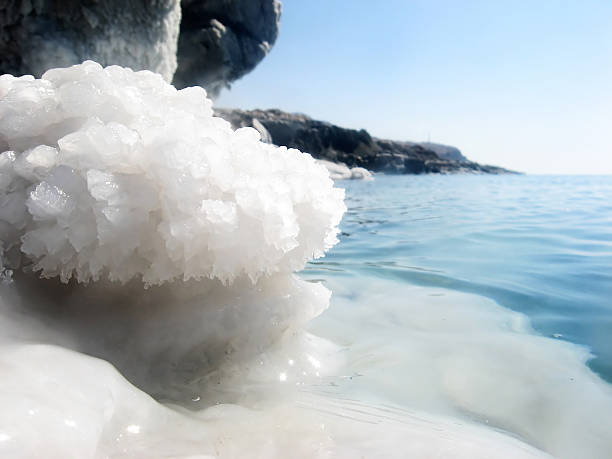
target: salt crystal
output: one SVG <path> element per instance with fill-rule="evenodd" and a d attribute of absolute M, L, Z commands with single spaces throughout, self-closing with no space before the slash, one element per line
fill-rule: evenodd
<path fill-rule="evenodd" d="M 106 68 L 89 61 L 69 68 L 48 70 L 41 79 L 0 76 L 0 145 L 7 144 L 14 151 L 0 154 L 0 219 L 7 223 L 12 239 L 6 247 L 20 244 L 26 262 L 38 268 L 42 276 L 85 281 L 97 278 L 102 271 L 110 279 L 126 282 L 137 277 L 149 284 L 159 284 L 173 279 L 216 278 L 226 283 L 243 276 L 254 280 L 278 272 L 288 273 L 300 269 L 314 256 L 320 256 L 337 241 L 338 225 L 344 211 L 343 191 L 334 188 L 328 172 L 309 155 L 263 143 L 257 131 L 248 127 L 233 131 L 228 123 L 212 116 L 212 104 L 201 87 L 177 90 L 151 71 L 136 72 L 116 66 Z"/>

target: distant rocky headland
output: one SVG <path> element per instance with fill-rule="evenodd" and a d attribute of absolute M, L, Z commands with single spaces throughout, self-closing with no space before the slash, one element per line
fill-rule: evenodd
<path fill-rule="evenodd" d="M 449 173 L 475 173 L 498 174 L 517 173 L 500 167 L 480 164 L 470 161 L 455 147 L 432 143 L 420 143 L 380 139 L 372 136 L 364 129 L 358 130 L 345 128 L 323 121 L 315 120 L 304 114 L 284 112 L 278 109 L 260 110 L 217 109 L 216 114 L 230 122 L 234 128 L 245 127 L 253 127 L 259 131 L 263 141 L 298 149 L 310 153 L 314 158 L 345 164 L 350 168 L 359 167 L 375 172 L 398 174 Z"/>

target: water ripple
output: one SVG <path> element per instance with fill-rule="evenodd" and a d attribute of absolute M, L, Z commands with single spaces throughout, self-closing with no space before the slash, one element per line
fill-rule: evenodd
<path fill-rule="evenodd" d="M 490 297 L 502 305 L 529 315 L 535 328 L 546 336 L 553 336 L 590 346 L 596 358 L 590 362 L 591 367 L 612 383 L 612 177 L 486 176 L 380 176 L 373 182 L 346 182 L 348 211 L 342 223 L 341 242 L 323 262 L 310 263 L 306 276 L 340 276 L 383 277 L 419 285 L 443 287 Z"/>

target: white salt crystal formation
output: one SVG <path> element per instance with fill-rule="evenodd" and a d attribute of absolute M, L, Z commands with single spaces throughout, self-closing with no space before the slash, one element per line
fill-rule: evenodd
<path fill-rule="evenodd" d="M 344 163 L 336 163 L 329 161 L 320 159 L 316 161 L 326 167 L 330 175 L 333 180 L 360 180 L 373 181 L 374 179 L 371 172 L 365 168 L 357 167 L 350 168 Z"/>
<path fill-rule="evenodd" d="M 0 76 L 0 187 L 0 232 L 2 263 L 5 269 L 32 269 L 44 277 L 59 277 L 64 283 L 72 279 L 83 282 L 105 279 L 123 282 L 139 277 L 147 284 L 158 284 L 177 279 L 218 279 L 225 283 L 246 275 L 254 282 L 263 275 L 300 270 L 308 259 L 319 257 L 336 242 L 337 226 L 344 211 L 343 191 L 334 187 L 327 171 L 305 153 L 260 142 L 257 131 L 248 127 L 233 131 L 229 123 L 212 115 L 211 103 L 204 90 L 195 86 L 178 91 L 155 73 L 112 66 L 105 68 L 90 60 L 80 65 L 47 71 L 41 78 Z"/>

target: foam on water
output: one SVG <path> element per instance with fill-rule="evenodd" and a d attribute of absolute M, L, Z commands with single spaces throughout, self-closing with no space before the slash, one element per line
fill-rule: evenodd
<path fill-rule="evenodd" d="M 337 226 L 344 211 L 343 192 L 333 186 L 327 171 L 306 154 L 261 143 L 254 129 L 232 130 L 228 123 L 212 116 L 210 102 L 200 88 L 178 91 L 155 74 L 88 63 L 47 72 L 42 78 L 0 76 L 0 193 L 1 258 L 4 276 L 0 291 L 0 455 L 10 457 L 409 457 L 547 457 L 527 442 L 563 457 L 604 457 L 609 450 L 610 390 L 583 365 L 588 354 L 580 348 L 534 336 L 523 318 L 493 304 L 446 292 L 444 297 L 428 297 L 429 292 L 381 283 L 333 283 L 339 297 L 335 309 L 306 331 L 307 323 L 327 308 L 330 292 L 319 283 L 303 281 L 292 273 L 336 243 Z"/>

